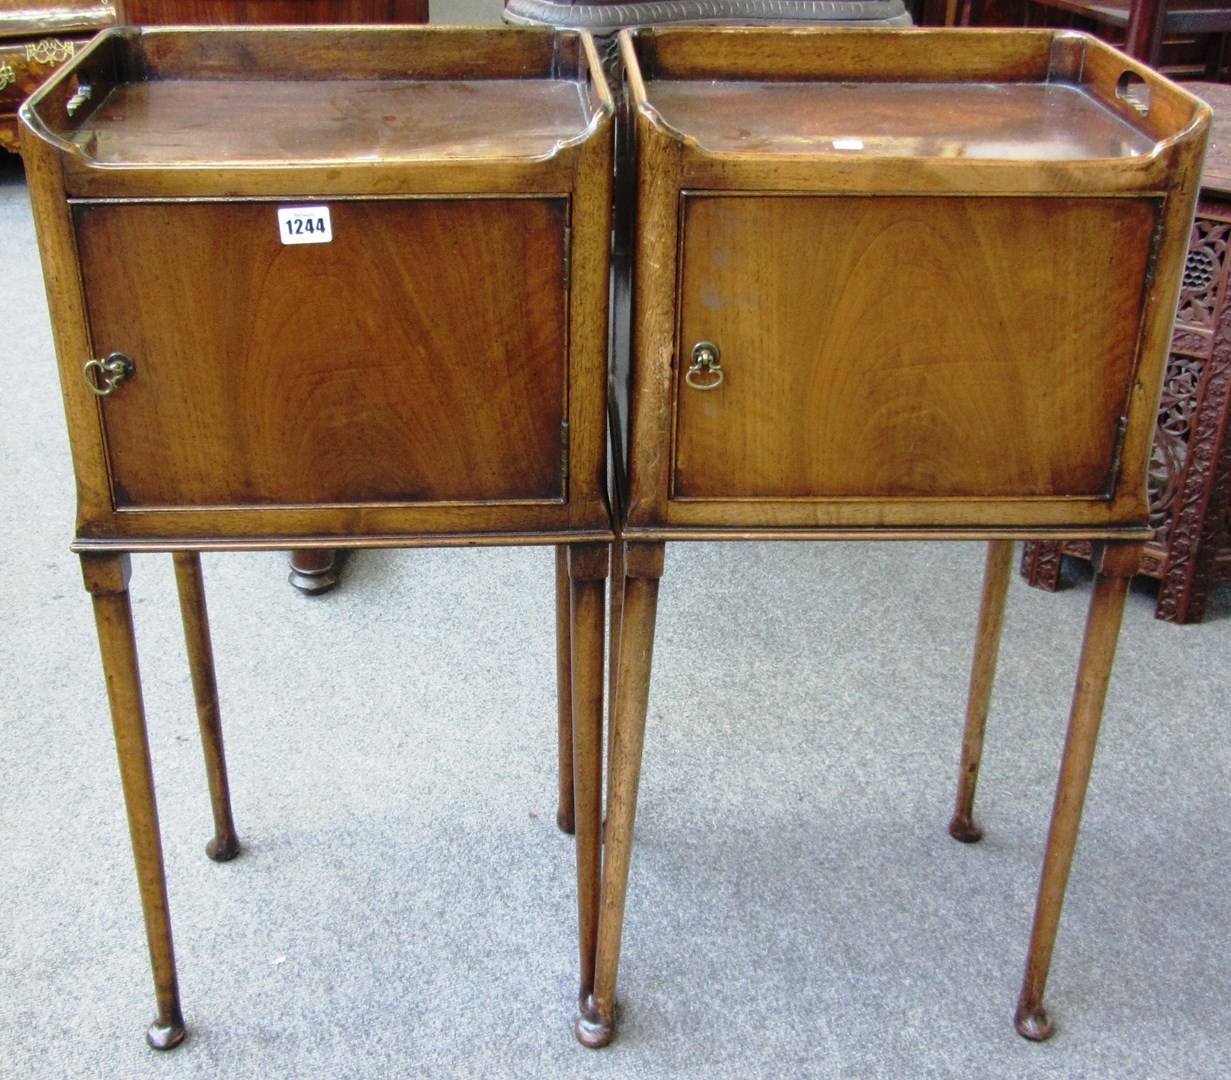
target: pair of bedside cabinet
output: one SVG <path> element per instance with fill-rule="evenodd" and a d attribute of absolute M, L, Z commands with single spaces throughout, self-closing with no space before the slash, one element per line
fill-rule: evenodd
<path fill-rule="evenodd" d="M 525 543 L 556 544 L 562 826 L 576 830 L 581 1007 L 577 1036 L 591 1046 L 610 1041 L 664 544 L 686 539 L 985 538 L 991 541 L 952 834 L 977 840 L 971 809 L 1014 538 L 1083 538 L 1103 543 L 1017 1019 L 1022 1034 L 1044 1039 L 1052 1028 L 1041 1002 L 1127 585 L 1147 531 L 1145 463 L 1209 116 L 1199 101 L 1093 39 L 1065 32 L 684 30 L 622 34 L 607 66 L 622 88 L 617 107 L 592 38 L 581 32 L 327 29 L 114 31 L 103 36 L 24 108 L 26 151 L 78 483 L 77 550 L 93 597 L 159 1001 L 149 1041 L 166 1048 L 183 1038 L 158 829 L 126 585 L 129 551 L 174 553 L 215 812 L 214 858 L 236 854 L 198 557 L 199 550 Z M 604 581 L 613 581 L 606 830 L 602 833 Z"/>

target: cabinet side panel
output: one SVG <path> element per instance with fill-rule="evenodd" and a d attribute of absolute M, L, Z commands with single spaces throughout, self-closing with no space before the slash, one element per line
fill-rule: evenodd
<path fill-rule="evenodd" d="M 1109 496 L 1133 373 L 1157 204 L 1151 199 L 933 197 L 690 197 L 685 212 L 673 491 L 675 498 L 978 497 Z M 715 390 L 698 390 L 686 383 L 690 354 L 700 340 L 718 345 L 725 381 Z"/>
<path fill-rule="evenodd" d="M 563 267 L 566 199 L 475 199 L 471 200 L 339 201 L 329 204 L 333 239 L 326 243 L 283 244 L 275 202 L 91 204 L 75 208 L 95 355 L 118 351 L 133 357 L 137 372 L 104 401 L 104 418 L 116 507 L 305 505 L 325 503 L 564 499 L 562 425 L 565 418 L 567 321 Z"/>

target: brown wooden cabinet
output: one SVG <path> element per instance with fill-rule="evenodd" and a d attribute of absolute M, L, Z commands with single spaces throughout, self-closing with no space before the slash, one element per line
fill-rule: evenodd
<path fill-rule="evenodd" d="M 1129 576 L 1148 534 L 1147 459 L 1209 114 L 1198 100 L 1094 39 L 1070 33 L 665 30 L 621 38 L 630 104 L 620 171 L 635 202 L 636 238 L 617 295 L 631 296 L 631 311 L 616 314 L 631 335 L 631 367 L 617 372 L 614 428 L 628 458 L 613 626 L 619 626 L 596 990 L 577 1023 L 581 1041 L 601 1046 L 614 1036 L 616 983 L 664 544 L 674 539 L 987 538 L 990 553 L 951 834 L 964 841 L 979 839 L 972 808 L 1014 537 L 1070 537 L 1101 542 L 1100 559 L 1016 1023 L 1023 1036 L 1043 1040 L 1053 1029 L 1042 1000 Z"/>
<path fill-rule="evenodd" d="M 169 543 L 347 539 L 389 542 L 486 534 L 517 540 L 608 535 L 603 420 L 605 305 L 609 192 L 606 100 L 559 41 L 530 31 L 473 31 L 491 52 L 490 74 L 466 55 L 460 30 L 359 28 L 295 30 L 115 30 L 37 97 L 26 111 L 26 147 L 49 278 L 79 491 L 78 547 L 95 550 Z M 101 397 L 98 365 L 115 352 L 129 359 L 129 372 Z M 329 79 L 309 78 L 335 48 L 347 60 Z M 279 216 L 306 216 L 308 233 L 284 237 Z M 81 286 L 59 274 L 58 259 L 81 277 Z"/>
<path fill-rule="evenodd" d="M 55 333 L 79 497 L 75 543 L 95 605 L 160 1006 L 148 1040 L 163 1049 L 183 1036 L 127 589 L 127 552 L 174 551 L 216 816 L 210 855 L 227 859 L 239 851 L 229 803 L 198 555 L 200 550 L 532 543 L 558 545 L 561 824 L 577 834 L 582 991 L 592 988 L 599 857 L 604 590 L 610 539 L 604 421 L 613 103 L 589 36 L 535 31 L 316 27 L 303 29 L 117 30 L 103 35 L 23 108 L 23 139 Z"/>

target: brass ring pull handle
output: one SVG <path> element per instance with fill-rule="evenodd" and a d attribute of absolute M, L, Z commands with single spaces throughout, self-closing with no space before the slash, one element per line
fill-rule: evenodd
<path fill-rule="evenodd" d="M 694 346 L 692 352 L 692 363 L 685 375 L 687 385 L 698 390 L 715 390 L 724 383 L 725 375 L 721 367 L 720 351 L 716 345 L 708 341 L 701 341 Z"/>
<path fill-rule="evenodd" d="M 118 384 L 135 372 L 135 362 L 125 354 L 114 352 L 103 359 L 91 359 L 84 364 L 83 373 L 86 384 L 93 393 L 100 397 L 108 396 L 115 390 Z"/>

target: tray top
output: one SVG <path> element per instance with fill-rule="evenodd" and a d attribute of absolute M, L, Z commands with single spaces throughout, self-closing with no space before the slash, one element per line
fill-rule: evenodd
<path fill-rule="evenodd" d="M 512 79 L 438 81 L 416 80 L 202 80 L 184 79 L 126 83 L 116 87 L 71 138 L 74 145 L 87 159 L 102 165 L 260 165 L 285 161 L 326 163 L 364 161 L 461 160 L 546 157 L 562 142 L 581 136 L 593 116 L 580 84 L 572 81 Z"/>
<path fill-rule="evenodd" d="M 647 98 L 665 123 L 712 154 L 807 155 L 1072 161 L 1138 157 L 1152 152 L 1157 143 L 1074 85 L 1048 83 L 764 82 L 711 82 L 665 79 L 647 82 Z"/>

